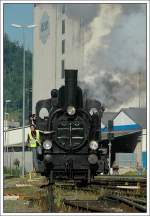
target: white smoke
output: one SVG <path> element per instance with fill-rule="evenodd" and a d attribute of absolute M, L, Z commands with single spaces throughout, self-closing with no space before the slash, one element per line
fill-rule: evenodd
<path fill-rule="evenodd" d="M 107 44 L 103 43 L 102 38 L 110 34 L 113 27 L 119 14 L 121 13 L 121 8 L 119 4 L 117 7 L 114 5 L 105 4 L 107 5 L 99 5 L 99 11 L 98 16 L 94 18 L 94 19 L 89 25 L 89 29 L 86 33 L 85 35 L 89 36 L 89 32 L 91 35 L 91 39 L 90 37 L 89 41 L 86 41 L 85 48 L 85 59 L 86 67 L 90 66 L 89 65 L 89 59 L 90 57 L 90 61 L 94 56 L 95 58 L 95 52 L 96 54 L 98 50 L 102 48 L 104 49 L 107 48 Z M 110 12 L 111 9 L 111 14 Z"/>
<path fill-rule="evenodd" d="M 102 101 L 109 108 L 116 108 L 136 97 L 138 93 L 138 76 L 140 73 L 140 86 L 141 96 L 146 90 L 146 16 L 146 8 L 143 4 L 139 5 L 135 11 L 133 3 L 130 7 L 130 11 L 128 5 L 120 4 L 100 4 L 97 16 L 85 27 L 84 62 L 84 71 L 78 75 L 83 87 L 90 90 L 89 92 L 90 96 Z"/>

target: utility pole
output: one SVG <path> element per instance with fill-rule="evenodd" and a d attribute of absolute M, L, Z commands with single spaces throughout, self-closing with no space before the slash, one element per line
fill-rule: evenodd
<path fill-rule="evenodd" d="M 5 107 L 4 111 L 5 121 L 5 126 L 4 124 L 5 130 L 4 129 L 5 133 L 5 144 L 6 148 L 5 146 L 7 158 L 7 169 L 8 167 L 8 151 L 9 153 L 8 149 L 8 145 L 7 140 L 8 142 L 7 137 L 7 133 L 8 121 L 9 113 L 7 113 L 7 107 L 8 109 L 7 104 L 11 102 L 11 100 L 5 100 Z"/>
<path fill-rule="evenodd" d="M 113 120 L 108 120 L 108 139 L 109 141 L 108 148 L 109 146 L 108 151 L 108 156 L 109 164 L 108 162 L 109 170 L 109 176 L 111 173 L 111 158 L 112 150 L 111 152 L 112 146 L 112 141 L 114 136 L 113 131 Z"/>
<path fill-rule="evenodd" d="M 22 175 L 24 178 L 25 170 L 25 77 L 26 79 L 25 74 L 25 29 L 32 28 L 36 27 L 36 25 L 25 25 L 11 24 L 11 26 L 17 28 L 22 29 L 23 37 L 23 87 L 22 91 L 23 95 L 23 105 L 22 110 L 23 108 L 22 117 L 23 122 L 22 127 Z"/>
<path fill-rule="evenodd" d="M 141 72 L 139 72 L 138 75 L 138 90 L 139 104 L 138 108 L 139 107 L 140 109 L 141 105 L 141 98 L 140 91 L 141 89 L 140 88 L 141 76 Z"/>

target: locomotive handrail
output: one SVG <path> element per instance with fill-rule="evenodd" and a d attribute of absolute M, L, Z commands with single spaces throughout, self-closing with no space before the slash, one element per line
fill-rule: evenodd
<path fill-rule="evenodd" d="M 40 130 L 38 131 L 44 134 L 48 134 L 57 133 L 54 131 L 44 131 Z"/>

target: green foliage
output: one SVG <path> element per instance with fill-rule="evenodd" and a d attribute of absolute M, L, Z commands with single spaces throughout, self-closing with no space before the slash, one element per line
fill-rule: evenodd
<path fill-rule="evenodd" d="M 11 102 L 7 108 L 7 112 L 9 112 L 9 114 L 16 114 L 13 119 L 22 123 L 22 106 L 23 88 L 22 90 L 23 82 L 23 46 L 18 43 L 20 42 L 11 42 L 7 34 L 4 34 L 4 72 L 3 76 L 4 78 L 3 82 L 4 94 L 4 101 L 9 99 Z M 26 64 L 25 62 L 26 69 L 25 73 L 26 79 L 26 84 L 25 82 L 26 89 L 26 93 L 25 91 L 26 96 L 25 111 L 26 121 L 28 118 L 30 112 L 31 114 L 31 106 L 32 102 L 31 100 L 32 96 L 31 92 L 32 86 L 32 54 L 30 50 L 26 50 L 25 52 L 25 56 Z M 4 110 L 5 108 L 5 102 L 4 104 Z"/>
<path fill-rule="evenodd" d="M 136 169 L 135 171 L 129 171 L 123 174 L 125 176 L 146 176 L 146 171 L 144 170 L 139 171 L 139 173 Z"/>
<path fill-rule="evenodd" d="M 19 169 L 19 167 L 13 168 L 12 169 L 4 167 L 4 175 L 7 176 L 7 175 L 11 176 L 9 175 L 17 177 L 21 176 L 22 170 L 21 166 Z"/>
<path fill-rule="evenodd" d="M 16 167 L 16 168 L 19 167 L 20 163 L 19 159 L 16 158 L 13 163 Z"/>

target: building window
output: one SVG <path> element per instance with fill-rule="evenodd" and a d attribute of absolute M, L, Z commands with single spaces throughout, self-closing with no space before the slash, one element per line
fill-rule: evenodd
<path fill-rule="evenodd" d="M 62 14 L 66 13 L 65 12 L 65 4 L 62 4 Z"/>
<path fill-rule="evenodd" d="M 61 78 L 63 79 L 64 78 L 64 74 L 65 62 L 63 59 L 61 62 Z"/>
<path fill-rule="evenodd" d="M 62 54 L 66 53 L 65 52 L 65 40 L 62 40 Z"/>
<path fill-rule="evenodd" d="M 66 33 L 65 32 L 65 20 L 62 20 L 62 34 Z"/>

